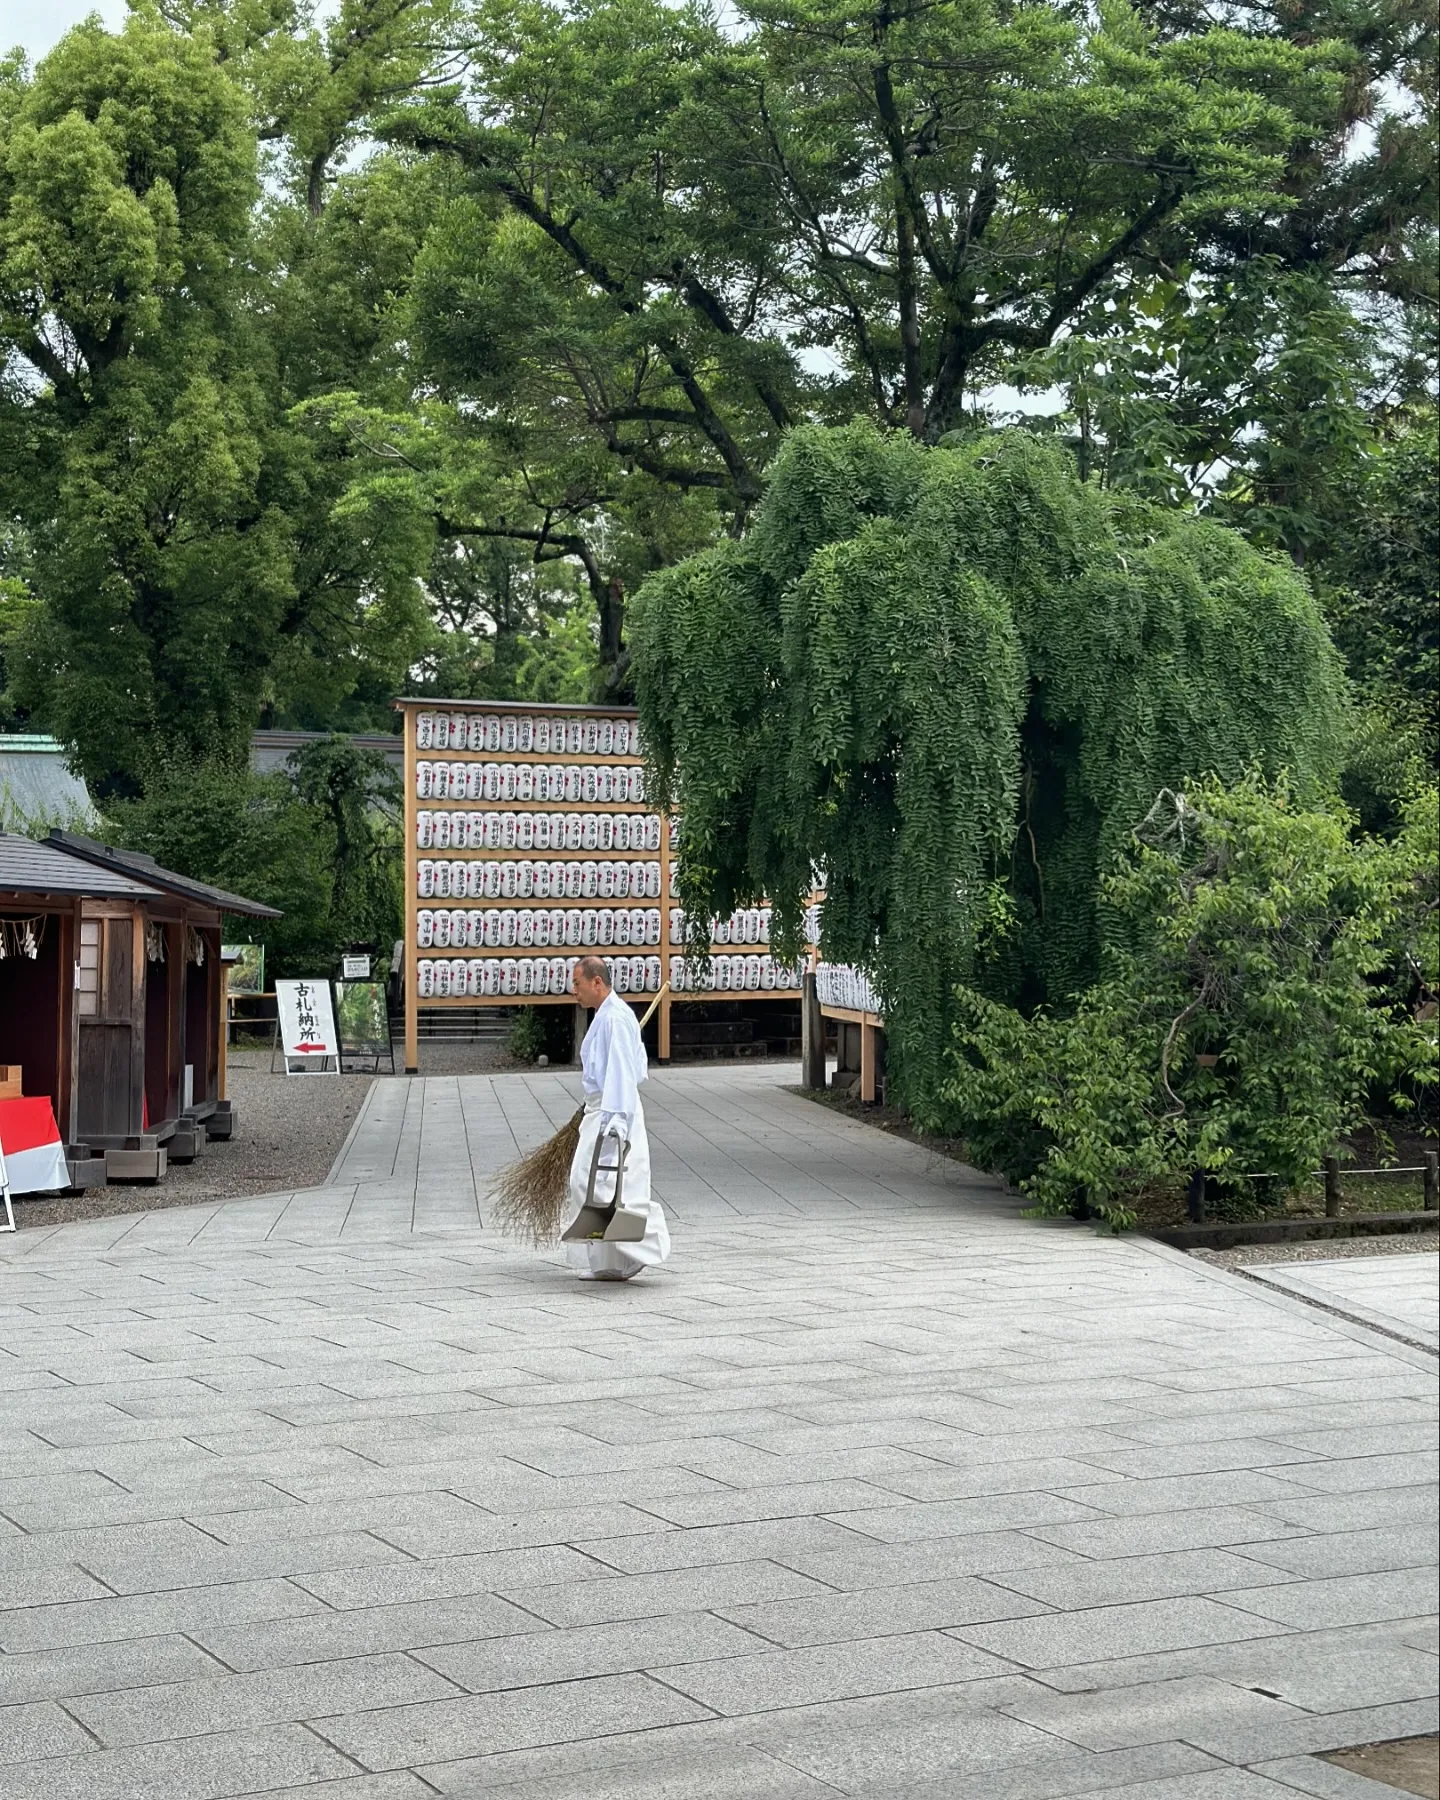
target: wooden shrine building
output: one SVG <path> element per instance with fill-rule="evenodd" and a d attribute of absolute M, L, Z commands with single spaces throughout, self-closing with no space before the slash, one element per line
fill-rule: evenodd
<path fill-rule="evenodd" d="M 0 1064 L 19 1065 L 26 1095 L 49 1095 L 75 1185 L 117 1178 L 160 1178 L 170 1159 L 189 1160 L 212 1138 L 227 1138 L 235 1118 L 223 1091 L 224 1005 L 220 947 L 222 914 L 279 917 L 274 909 L 164 870 L 151 859 L 72 833 L 53 831 L 43 843 L 0 833 L 0 1054 Z"/>

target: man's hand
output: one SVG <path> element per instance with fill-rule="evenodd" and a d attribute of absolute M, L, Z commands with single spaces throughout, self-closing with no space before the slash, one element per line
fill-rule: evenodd
<path fill-rule="evenodd" d="M 630 1119 L 628 1114 L 620 1113 L 608 1113 L 601 1116 L 601 1136 L 612 1133 L 623 1142 L 628 1142 L 630 1131 Z"/>

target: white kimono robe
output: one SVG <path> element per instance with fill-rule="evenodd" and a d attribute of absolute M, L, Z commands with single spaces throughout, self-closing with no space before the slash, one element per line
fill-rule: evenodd
<path fill-rule="evenodd" d="M 648 1141 L 638 1088 L 648 1075 L 647 1059 L 638 1023 L 626 1003 L 611 993 L 596 1011 L 582 1045 L 581 1059 L 586 1111 L 570 1174 L 572 1217 L 586 1201 L 590 1168 L 597 1137 L 613 1126 L 630 1143 L 620 1204 L 648 1216 L 644 1239 L 622 1244 L 583 1242 L 566 1244 L 570 1262 L 586 1278 L 629 1278 L 667 1259 L 671 1245 L 662 1205 L 651 1198 Z M 614 1176 L 604 1171 L 614 1157 L 613 1145 L 602 1152 L 602 1169 L 597 1176 L 595 1197 L 602 1205 L 613 1197 Z"/>

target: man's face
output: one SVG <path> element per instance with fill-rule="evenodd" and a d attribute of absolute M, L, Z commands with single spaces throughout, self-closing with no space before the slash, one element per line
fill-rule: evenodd
<path fill-rule="evenodd" d="M 572 979 L 572 989 L 579 1003 L 589 1009 L 594 1009 L 601 1005 L 610 991 L 608 986 L 601 979 L 585 976 L 577 967 Z"/>

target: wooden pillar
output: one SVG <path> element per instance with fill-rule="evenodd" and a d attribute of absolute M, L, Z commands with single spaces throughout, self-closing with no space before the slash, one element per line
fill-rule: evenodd
<path fill-rule="evenodd" d="M 876 1099 L 877 1084 L 876 1027 L 868 1022 L 860 1025 L 860 1098 L 863 1103 L 874 1103 Z"/>
<path fill-rule="evenodd" d="M 814 969 L 810 967 L 802 975 L 802 1085 L 810 1089 L 823 1089 L 826 1084 L 825 1029 L 818 998 L 817 978 Z"/>
<path fill-rule="evenodd" d="M 418 1073 L 418 994 L 417 803 L 416 717 L 414 709 L 408 705 L 402 708 L 402 733 L 405 792 L 403 812 L 405 838 L 404 855 L 405 896 L 402 971 L 402 988 L 404 1000 L 404 1062 L 407 1075 Z"/>
<path fill-rule="evenodd" d="M 227 1099 L 228 1032 L 228 1001 L 229 967 L 222 958 L 220 963 L 219 980 L 219 990 L 216 1099 L 220 1101 Z"/>
<path fill-rule="evenodd" d="M 668 816 L 661 814 L 660 853 L 660 985 L 663 992 L 670 980 L 671 953 L 669 927 L 669 915 L 671 908 L 670 885 L 671 858 L 670 849 L 670 822 Z M 657 1031 L 658 1061 L 669 1062 L 671 1054 L 671 998 L 666 993 L 660 1004 Z"/>

